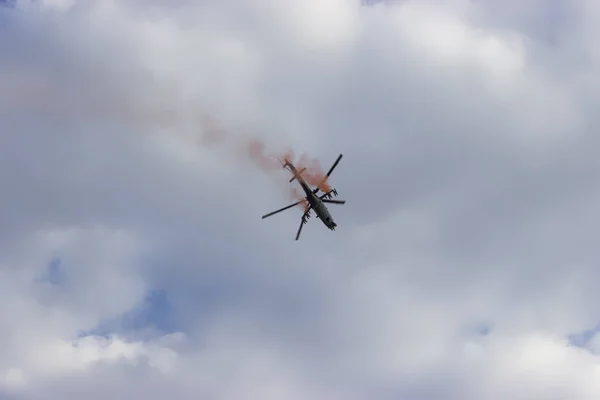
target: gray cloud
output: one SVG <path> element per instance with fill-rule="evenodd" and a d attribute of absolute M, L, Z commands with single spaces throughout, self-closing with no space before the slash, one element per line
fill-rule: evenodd
<path fill-rule="evenodd" d="M 0 269 L 4 297 L 0 341 L 0 394 L 24 399 L 75 398 L 321 398 L 501 399 L 510 398 L 594 399 L 599 395 L 596 340 L 583 349 L 568 345 L 568 335 L 595 327 L 599 320 L 595 244 L 599 196 L 595 185 L 596 67 L 593 39 L 599 13 L 593 2 L 534 2 L 516 9 L 516 2 L 402 2 L 365 8 L 336 0 L 282 5 L 278 2 L 77 2 L 51 2 L 6 14 L 0 37 L 0 116 L 4 130 L 0 138 L 0 181 L 3 186 Z M 301 216 L 297 209 L 261 222 L 259 216 L 288 203 L 285 174 L 266 176 L 243 152 L 247 138 L 259 138 L 274 152 L 290 147 L 317 157 L 325 170 L 340 152 L 346 155 L 330 180 L 348 204 L 331 208 L 340 228 L 333 234 L 311 219 L 298 243 L 292 240 Z M 149 325 L 132 331 L 113 321 L 139 310 L 151 289 L 165 290 L 171 333 Z M 233 136 L 213 146 L 198 145 L 205 113 L 214 116 Z M 38 281 L 53 258 L 60 258 L 65 281 L 56 285 Z M 102 325 L 109 339 L 81 334 Z"/>

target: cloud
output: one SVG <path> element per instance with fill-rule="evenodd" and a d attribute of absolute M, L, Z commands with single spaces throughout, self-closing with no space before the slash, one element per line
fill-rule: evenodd
<path fill-rule="evenodd" d="M 600 393 L 596 326 L 599 320 L 595 235 L 600 196 L 596 187 L 596 57 L 593 37 L 599 14 L 595 4 L 579 0 L 562 6 L 540 1 L 515 9 L 516 2 L 382 2 L 369 7 L 338 0 L 285 4 L 278 2 L 126 1 L 19 2 L 19 7 L 0 10 L 0 86 L 2 217 L 0 229 L 0 281 L 4 300 L 0 309 L 0 397 L 31 399 L 200 398 L 431 399 L 596 399 Z M 258 140 L 269 155 L 289 150 L 318 159 L 325 171 L 340 152 L 345 155 L 329 182 L 348 203 L 330 208 L 339 226 L 334 234 L 312 218 L 298 243 L 293 240 L 301 212 L 294 209 L 262 222 L 258 217 L 290 202 L 288 176 L 261 170 L 247 149 Z M 228 134 L 208 142 L 207 115 Z M 587 331 L 590 338 L 576 347 L 568 337 Z"/>

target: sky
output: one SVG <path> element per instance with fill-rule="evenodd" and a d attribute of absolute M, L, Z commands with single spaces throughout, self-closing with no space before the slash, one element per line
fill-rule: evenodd
<path fill-rule="evenodd" d="M 591 0 L 413 0 L 378 2 L 367 6 L 351 0 L 258 1 L 124 0 L 20 0 L 0 6 L 0 215 L 0 399 L 242 399 L 597 400 L 600 396 L 600 306 L 597 232 L 600 220 L 600 188 L 597 183 L 600 69 L 600 4 Z M 328 181 L 348 203 L 329 207 L 339 227 L 333 233 L 312 217 L 294 242 L 302 211 L 299 207 L 261 221 L 262 215 L 293 202 L 295 195 L 285 173 L 263 162 L 288 151 L 327 170 L 341 152 L 344 157 Z"/>

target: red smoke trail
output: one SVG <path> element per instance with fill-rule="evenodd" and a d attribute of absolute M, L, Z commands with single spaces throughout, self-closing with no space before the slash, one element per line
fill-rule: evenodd
<path fill-rule="evenodd" d="M 0 106 L 8 106 L 17 109 L 26 109 L 30 112 L 46 111 L 65 117 L 84 115 L 88 113 L 108 119 L 115 118 L 139 126 L 145 131 L 149 128 L 158 128 L 168 130 L 171 135 L 179 136 L 182 140 L 190 140 L 199 146 L 207 148 L 217 145 L 231 146 L 233 156 L 251 160 L 260 170 L 272 176 L 274 172 L 279 172 L 283 168 L 277 159 L 286 158 L 294 164 L 298 170 L 305 168 L 302 176 L 312 188 L 318 185 L 320 190 L 327 192 L 331 189 L 320 166 L 319 161 L 304 154 L 297 159 L 292 149 L 278 154 L 266 154 L 266 144 L 258 138 L 245 139 L 232 134 L 223 128 L 214 118 L 206 115 L 198 121 L 201 126 L 201 135 L 190 138 L 186 133 L 185 120 L 180 109 L 175 104 L 165 108 L 164 104 L 136 100 L 128 93 L 112 92 L 112 87 L 88 93 L 83 97 L 77 92 L 66 91 L 53 82 L 37 78 L 37 75 L 24 72 L 0 75 L 0 92 L 9 94 L 0 98 Z M 301 202 L 300 207 L 307 207 L 303 192 L 297 188 L 296 183 L 289 184 L 286 179 L 283 183 L 292 200 Z"/>
<path fill-rule="evenodd" d="M 302 176 L 309 185 L 314 187 L 318 186 L 323 192 L 327 192 L 331 190 L 331 186 L 327 182 L 325 173 L 322 169 L 318 160 L 305 154 L 296 159 L 294 152 L 290 149 L 284 152 L 280 153 L 267 154 L 265 144 L 260 138 L 242 139 L 244 140 L 234 138 L 231 134 L 217 124 L 213 117 L 205 117 L 203 121 L 203 132 L 201 142 L 207 145 L 225 141 L 231 139 L 238 143 L 243 145 L 245 154 L 259 169 L 267 174 L 271 174 L 282 170 L 283 168 L 279 160 L 286 158 L 293 163 L 298 170 L 305 168 Z M 303 192 L 286 182 L 287 188 L 290 198 L 296 201 L 303 201 L 299 204 L 304 210 L 308 205 Z"/>

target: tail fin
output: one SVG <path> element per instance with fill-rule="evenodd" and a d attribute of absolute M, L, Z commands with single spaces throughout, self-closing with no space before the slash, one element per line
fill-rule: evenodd
<path fill-rule="evenodd" d="M 302 168 L 289 180 L 290 184 L 292 182 L 306 170 L 306 168 Z"/>
<path fill-rule="evenodd" d="M 282 158 L 277 158 L 281 165 L 285 168 L 291 165 L 289 161 L 285 158 L 281 159 Z"/>

